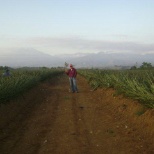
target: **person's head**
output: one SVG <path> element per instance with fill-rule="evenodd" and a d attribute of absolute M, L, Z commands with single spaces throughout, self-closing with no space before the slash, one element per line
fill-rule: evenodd
<path fill-rule="evenodd" d="M 70 68 L 73 68 L 73 66 L 74 65 L 70 64 Z"/>

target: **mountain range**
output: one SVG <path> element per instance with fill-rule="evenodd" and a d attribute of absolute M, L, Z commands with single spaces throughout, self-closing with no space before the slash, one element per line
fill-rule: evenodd
<path fill-rule="evenodd" d="M 59 67 L 64 67 L 64 63 L 67 62 L 67 63 L 71 63 L 77 67 L 78 68 L 92 68 L 90 67 L 99 68 L 123 67 L 130 67 L 136 65 L 140 66 L 143 62 L 147 62 L 152 64 L 153 66 L 154 64 L 154 54 L 143 54 L 145 55 L 134 53 L 115 53 L 109 52 L 89 53 L 85 53 L 65 54 L 57 55 L 53 56 L 48 54 L 46 54 L 35 49 L 29 48 L 22 48 L 18 49 L 14 49 L 13 51 L 8 50 L 1 52 L 0 53 L 0 66 L 21 67 Z"/>

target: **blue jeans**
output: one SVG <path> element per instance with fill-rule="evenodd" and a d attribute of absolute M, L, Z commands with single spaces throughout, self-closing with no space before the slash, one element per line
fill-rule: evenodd
<path fill-rule="evenodd" d="M 72 77 L 69 77 L 70 85 L 71 91 L 74 92 L 78 92 L 76 81 L 76 78 Z"/>

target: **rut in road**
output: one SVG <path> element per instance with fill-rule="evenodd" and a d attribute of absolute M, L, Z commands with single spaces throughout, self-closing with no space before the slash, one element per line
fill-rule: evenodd
<path fill-rule="evenodd" d="M 144 114 L 140 116 L 137 116 L 136 112 L 144 109 L 144 107 L 136 102 L 129 99 L 124 98 L 121 96 L 113 97 L 114 90 L 97 89 L 96 91 L 92 91 L 86 80 L 80 76 L 77 77 L 77 81 L 79 93 L 69 93 L 69 83 L 68 78 L 65 74 L 54 79 L 49 80 L 36 87 L 24 95 L 24 98 L 19 98 L 15 101 L 10 102 L 8 105 L 2 105 L 0 109 L 1 118 L 0 131 L 1 129 L 0 138 L 0 153 L 3 154 L 67 154 L 134 154 L 138 153 L 149 154 L 154 153 L 154 146 L 153 111 L 147 109 Z"/>

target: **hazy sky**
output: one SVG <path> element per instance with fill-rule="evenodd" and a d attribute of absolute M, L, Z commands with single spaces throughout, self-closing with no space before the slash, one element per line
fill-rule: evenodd
<path fill-rule="evenodd" d="M 140 52 L 145 53 L 154 52 L 154 0 L 0 0 L 0 52 L 2 53 L 4 48 L 9 48 L 10 51 L 13 48 L 34 48 L 40 51 L 51 54 L 86 52 L 98 52 L 102 51 L 125 52 Z"/>

